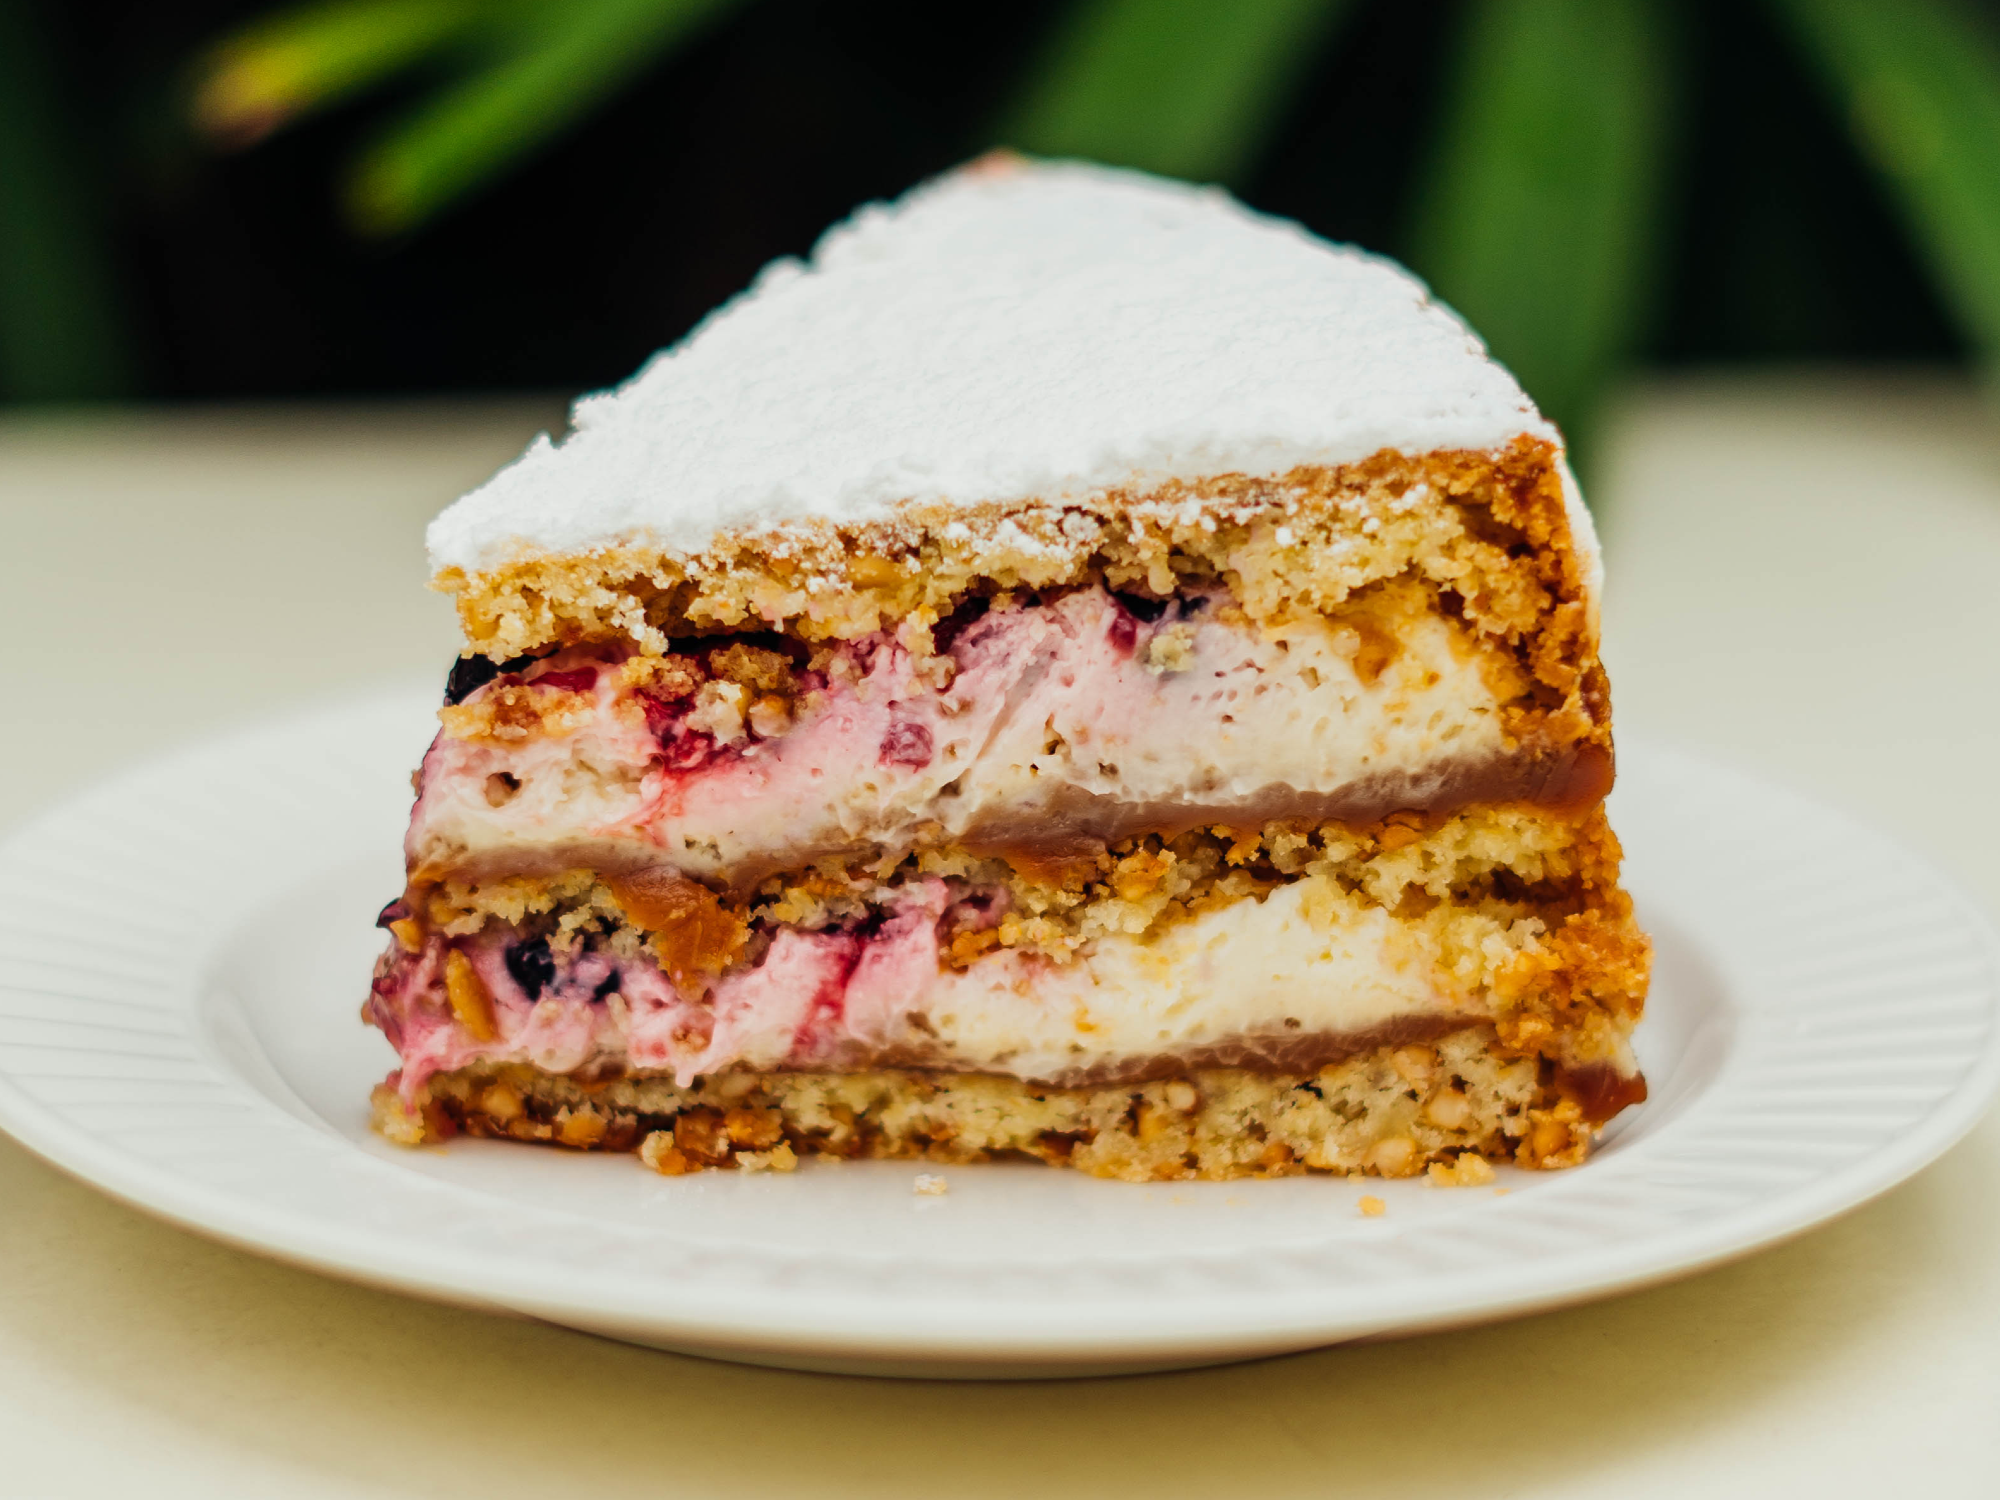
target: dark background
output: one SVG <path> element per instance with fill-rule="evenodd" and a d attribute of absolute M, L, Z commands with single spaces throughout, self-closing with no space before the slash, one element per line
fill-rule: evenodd
<path fill-rule="evenodd" d="M 805 252 L 821 229 L 862 200 L 892 194 L 990 144 L 987 130 L 1058 10 L 1049 0 L 957 8 L 908 0 L 762 0 L 660 67 L 536 157 L 405 241 L 367 243 L 342 225 L 334 199 L 342 165 L 401 93 L 391 91 L 316 118 L 240 154 L 218 154 L 185 125 L 187 68 L 203 46 L 266 5 L 128 0 L 40 0 L 36 13 L 111 244 L 142 396 L 193 398 L 592 387 L 619 379 L 778 254 Z M 1683 123 L 1646 356 L 1655 363 L 1803 360 L 1962 360 L 1965 351 L 1917 266 L 1908 241 L 1814 83 L 1757 8 L 1706 0 L 1683 7 L 1690 82 L 1678 103 Z M 1236 187 L 1249 202 L 1336 238 L 1398 253 L 1413 169 L 1423 158 L 1458 7 L 1449 0 L 1381 0 L 1341 25 L 1259 165 Z"/>

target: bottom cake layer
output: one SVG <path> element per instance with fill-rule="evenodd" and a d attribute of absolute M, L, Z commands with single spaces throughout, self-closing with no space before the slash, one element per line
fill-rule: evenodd
<path fill-rule="evenodd" d="M 1464 1184 L 1490 1180 L 1489 1160 L 1547 1169 L 1581 1161 L 1596 1133 L 1584 1104 L 1547 1063 L 1496 1054 L 1492 1029 L 1479 1025 L 1427 1043 L 1382 1047 L 1305 1075 L 1218 1069 L 1126 1086 L 1052 1088 L 1002 1076 L 908 1071 L 723 1073 L 678 1086 L 671 1076 L 638 1074 L 594 1084 L 519 1064 L 477 1065 L 432 1077 L 410 1104 L 390 1082 L 374 1091 L 375 1128 L 409 1146 L 464 1132 L 592 1150 L 638 1151 L 647 1164 L 670 1176 L 715 1167 L 791 1170 L 803 1155 L 968 1162 L 1018 1155 L 1128 1181 L 1289 1175 L 1312 1171 L 1406 1177 L 1429 1171 L 1436 1181 Z"/>

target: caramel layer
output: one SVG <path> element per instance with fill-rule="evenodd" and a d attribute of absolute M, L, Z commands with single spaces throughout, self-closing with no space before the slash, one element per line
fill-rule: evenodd
<path fill-rule="evenodd" d="M 1278 783 L 1241 798 L 1163 802 L 1130 802 L 1069 788 L 1029 808 L 983 820 L 957 841 L 972 854 L 1032 866 L 1096 851 L 1106 844 L 1151 833 L 1170 839 L 1193 828 L 1215 826 L 1255 828 L 1269 822 L 1293 820 L 1364 827 L 1400 811 L 1441 819 L 1475 805 L 1527 805 L 1566 816 L 1577 816 L 1600 803 L 1614 784 L 1612 751 L 1592 742 L 1468 762 L 1443 762 L 1419 774 L 1397 773 L 1369 777 L 1326 792 L 1306 792 Z M 577 868 L 593 869 L 609 879 L 670 867 L 654 846 L 636 837 L 566 838 L 492 849 L 412 871 L 413 883 L 554 875 Z M 830 858 L 876 859 L 907 851 L 916 840 L 899 829 L 873 840 L 794 845 L 737 866 L 727 883 L 733 893 L 745 893 L 770 877 Z"/>
<path fill-rule="evenodd" d="M 1117 1058 L 1045 1075 L 995 1074 L 1037 1085 L 1063 1089 L 1137 1085 L 1206 1070 L 1232 1069 L 1265 1075 L 1307 1075 L 1378 1048 L 1428 1043 L 1483 1019 L 1458 1013 L 1403 1016 L 1381 1025 L 1353 1031 L 1286 1032 L 1240 1035 L 1215 1044 L 1144 1056 Z M 817 1066 L 849 1071 L 894 1070 L 963 1073 L 969 1069 L 945 1056 L 904 1050 L 853 1049 Z"/>
<path fill-rule="evenodd" d="M 1226 801 L 1128 802 L 1068 787 L 1020 816 L 990 819 L 968 830 L 963 843 L 974 854 L 1006 857 L 1017 852 L 1040 859 L 1090 843 L 1101 844 L 1153 833 L 1168 839 L 1195 828 L 1219 825 L 1254 828 L 1276 820 L 1368 826 L 1401 811 L 1442 819 L 1472 805 L 1517 804 L 1572 817 L 1589 810 L 1609 795 L 1614 779 L 1614 759 L 1609 749 L 1587 743 L 1481 762 L 1444 763 L 1420 773 L 1397 772 L 1370 777 L 1327 792 L 1303 792 L 1283 784 L 1264 787 L 1250 797 Z"/>
<path fill-rule="evenodd" d="M 1484 1018 L 1457 1013 L 1402 1016 L 1379 1026 L 1356 1030 L 1243 1035 L 1216 1044 L 1139 1057 L 1127 1057 L 1048 1074 L 1022 1074 L 971 1067 L 940 1052 L 903 1048 L 845 1048 L 777 1071 L 802 1073 L 891 1071 L 956 1076 L 991 1076 L 1054 1089 L 1136 1086 L 1224 1068 L 1269 1077 L 1310 1077 L 1322 1070 L 1384 1048 L 1430 1044 L 1459 1031 L 1485 1024 Z M 1570 1066 L 1551 1064 L 1551 1080 L 1556 1091 L 1577 1101 L 1588 1124 L 1598 1125 L 1647 1098 L 1647 1085 L 1640 1073 L 1625 1074 L 1606 1061 Z M 626 1078 L 665 1076 L 600 1064 L 575 1079 L 592 1089 Z"/>

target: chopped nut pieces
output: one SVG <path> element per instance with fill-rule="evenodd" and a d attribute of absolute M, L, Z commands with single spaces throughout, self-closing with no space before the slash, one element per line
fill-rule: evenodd
<path fill-rule="evenodd" d="M 744 713 L 749 701 L 748 691 L 737 683 L 711 681 L 703 686 L 696 695 L 695 707 L 687 719 L 688 728 L 711 735 L 719 745 L 734 745 L 745 738 Z"/>
<path fill-rule="evenodd" d="M 782 1117 L 776 1109 L 735 1108 L 727 1111 L 724 1117 L 724 1128 L 732 1146 L 760 1150 L 772 1148 L 782 1140 Z"/>
<path fill-rule="evenodd" d="M 626 686 L 637 689 L 659 703 L 672 703 L 694 695 L 704 680 L 697 666 L 682 656 L 636 655 L 625 660 L 620 669 L 620 680 Z"/>
<path fill-rule="evenodd" d="M 1157 675 L 1188 670 L 1194 663 L 1194 630 L 1186 624 L 1176 624 L 1156 633 L 1146 645 L 1146 667 Z"/>
<path fill-rule="evenodd" d="M 634 925 L 651 933 L 651 945 L 668 975 L 683 986 L 723 971 L 747 942 L 748 928 L 741 916 L 725 908 L 715 893 L 663 866 L 606 882 L 611 894 Z"/>
<path fill-rule="evenodd" d="M 641 1144 L 639 1153 L 643 1163 L 663 1175 L 680 1176 L 700 1169 L 700 1165 L 694 1162 L 675 1146 L 673 1133 L 669 1131 L 657 1131 L 646 1136 Z"/>
<path fill-rule="evenodd" d="M 1384 1177 L 1399 1177 L 1413 1175 L 1421 1167 L 1421 1155 L 1416 1142 L 1408 1136 L 1396 1136 L 1376 1142 L 1368 1151 L 1364 1159 L 1367 1166 Z"/>
<path fill-rule="evenodd" d="M 469 702 L 442 707 L 437 715 L 447 735 L 455 739 L 518 743 L 537 736 L 563 736 L 584 727 L 596 711 L 594 695 L 559 687 L 512 683 L 490 688 Z"/>
<path fill-rule="evenodd" d="M 456 1018 L 475 1041 L 488 1042 L 495 1040 L 498 1034 L 491 995 L 463 951 L 454 948 L 448 950 L 445 962 L 445 982 L 448 1001 Z"/>
<path fill-rule="evenodd" d="M 761 738 L 770 739 L 782 736 L 791 727 L 791 705 L 786 698 L 773 694 L 767 694 L 753 701 L 747 713 L 747 720 L 752 731 Z"/>
<path fill-rule="evenodd" d="M 719 1165 L 728 1160 L 732 1149 L 724 1130 L 720 1113 L 712 1109 L 695 1109 L 682 1114 L 674 1121 L 673 1136 L 675 1147 L 689 1159 L 707 1165 Z"/>
<path fill-rule="evenodd" d="M 763 694 L 790 694 L 797 686 L 790 662 L 782 653 L 738 643 L 714 652 L 709 659 L 710 670 L 715 678 Z"/>

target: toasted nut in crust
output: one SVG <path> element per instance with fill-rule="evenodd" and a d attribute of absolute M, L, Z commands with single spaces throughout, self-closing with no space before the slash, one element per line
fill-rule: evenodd
<path fill-rule="evenodd" d="M 748 927 L 741 917 L 724 908 L 717 894 L 667 868 L 643 871 L 605 882 L 615 900 L 633 924 L 651 935 L 651 943 L 663 967 L 676 984 L 684 985 L 721 972 L 731 964 L 748 939 Z"/>
<path fill-rule="evenodd" d="M 734 1108 L 724 1114 L 724 1129 L 732 1146 L 754 1150 L 767 1150 L 777 1145 L 783 1138 L 782 1115 L 777 1109 Z"/>
<path fill-rule="evenodd" d="M 1418 1170 L 1421 1157 L 1415 1141 L 1405 1135 L 1377 1141 L 1364 1156 L 1367 1166 L 1385 1177 L 1399 1177 L 1413 1175 Z"/>
<path fill-rule="evenodd" d="M 1473 1116 L 1472 1107 L 1465 1094 L 1456 1088 L 1447 1086 L 1438 1090 L 1425 1107 L 1424 1116 L 1432 1123 L 1444 1129 L 1455 1130 L 1464 1128 Z"/>
<path fill-rule="evenodd" d="M 720 1165 L 730 1158 L 732 1147 L 723 1126 L 723 1115 L 714 1109 L 699 1108 L 687 1111 L 676 1118 L 673 1129 L 674 1145 L 689 1158 L 706 1165 Z"/>
<path fill-rule="evenodd" d="M 463 952 L 454 948 L 448 951 L 445 964 L 445 982 L 447 997 L 454 1015 L 474 1040 L 482 1043 L 495 1041 L 498 1033 L 491 995 Z"/>
<path fill-rule="evenodd" d="M 701 1169 L 701 1165 L 691 1160 L 674 1145 L 672 1131 L 655 1131 L 646 1136 L 639 1148 L 639 1155 L 645 1164 L 663 1175 L 673 1176 L 684 1175 Z"/>

